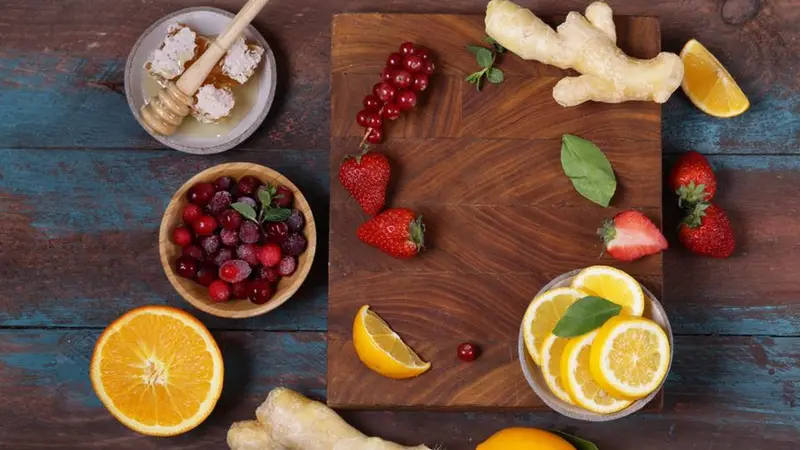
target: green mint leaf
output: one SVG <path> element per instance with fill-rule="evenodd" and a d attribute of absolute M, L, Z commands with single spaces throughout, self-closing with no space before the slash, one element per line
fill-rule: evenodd
<path fill-rule="evenodd" d="M 272 196 L 268 189 L 266 190 L 263 189 L 258 191 L 258 195 L 259 201 L 260 201 L 262 206 L 262 210 L 268 208 L 272 201 Z"/>
<path fill-rule="evenodd" d="M 483 41 L 491 45 L 497 53 L 502 53 L 506 51 L 506 49 L 493 38 L 489 36 L 486 36 Z"/>
<path fill-rule="evenodd" d="M 291 210 L 286 208 L 268 208 L 264 214 L 263 220 L 269 222 L 282 222 L 288 219 L 291 214 Z"/>
<path fill-rule="evenodd" d="M 608 207 L 617 187 L 616 179 L 610 163 L 601 150 L 592 142 L 573 135 L 566 134 L 562 136 L 561 161 L 564 172 L 571 180 L 576 190 L 584 197 L 604 207 Z"/>
<path fill-rule="evenodd" d="M 486 50 L 484 47 L 476 45 L 468 45 L 464 47 L 473 54 L 477 56 L 478 53 L 482 50 Z"/>
<path fill-rule="evenodd" d="M 487 74 L 486 72 L 488 81 L 494 84 L 498 84 L 504 81 L 504 73 L 500 69 L 492 67 L 488 69 Z"/>
<path fill-rule="evenodd" d="M 237 211 L 245 218 L 252 221 L 257 221 L 256 217 L 256 213 L 253 207 L 245 203 L 241 203 L 237 202 L 232 204 L 231 207 Z"/>
<path fill-rule="evenodd" d="M 497 44 L 497 41 L 493 38 L 489 36 L 485 36 L 483 39 L 483 41 L 491 45 L 493 45 Z"/>
<path fill-rule="evenodd" d="M 593 443 L 584 439 L 571 435 L 567 433 L 556 430 L 548 430 L 560 436 L 569 442 L 577 450 L 599 450 L 597 446 Z"/>
<path fill-rule="evenodd" d="M 571 305 L 557 323 L 553 331 L 556 336 L 567 338 L 579 336 L 592 331 L 600 327 L 609 319 L 619 314 L 623 310 L 621 306 L 603 298 L 594 296 L 588 296 L 580 299 Z"/>
<path fill-rule="evenodd" d="M 483 68 L 488 68 L 492 66 L 494 58 L 492 51 L 488 49 L 482 47 L 477 51 L 476 56 L 478 64 Z"/>

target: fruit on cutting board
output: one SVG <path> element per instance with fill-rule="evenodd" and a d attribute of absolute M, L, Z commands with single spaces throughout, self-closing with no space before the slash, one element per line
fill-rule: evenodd
<path fill-rule="evenodd" d="M 422 374 L 431 367 L 430 363 L 424 362 L 389 326 L 382 318 L 370 310 L 368 305 L 363 305 L 356 315 L 353 326 L 353 341 L 357 355 L 362 362 L 372 370 L 388 378 L 399 379 L 413 378 Z"/>
<path fill-rule="evenodd" d="M 735 252 L 736 244 L 733 229 L 726 213 L 718 206 L 711 203 L 702 202 L 695 205 L 681 223 L 679 230 L 679 238 L 682 244 L 693 253 L 718 258 L 727 258 Z"/>
<path fill-rule="evenodd" d="M 593 379 L 606 391 L 619 398 L 634 400 L 644 397 L 658 388 L 666 376 L 670 365 L 671 354 L 668 336 L 658 324 L 648 319 L 618 316 L 610 319 L 600 328 L 592 345 L 590 355 L 590 371 Z"/>
<path fill-rule="evenodd" d="M 553 433 L 543 430 L 532 428 L 508 428 L 499 431 L 494 434 L 485 441 L 477 445 L 476 450 L 575 450 L 575 447 L 563 438 Z"/>
<path fill-rule="evenodd" d="M 551 333 L 543 340 L 541 351 L 541 368 L 543 377 L 549 389 L 556 397 L 569 404 L 574 404 L 565 388 L 561 375 L 560 365 L 563 354 L 569 339 L 559 337 Z"/>
<path fill-rule="evenodd" d="M 572 281 L 572 288 L 581 290 L 595 296 L 600 297 L 622 306 L 623 310 L 622 314 L 634 316 L 640 316 L 644 313 L 645 299 L 641 286 L 635 279 L 623 271 L 609 266 L 591 266 L 578 273 Z"/>
<path fill-rule="evenodd" d="M 386 156 L 376 152 L 368 151 L 358 156 L 347 156 L 340 165 L 339 176 L 340 182 L 366 213 L 374 216 L 384 209 L 386 198 L 386 193 L 390 177 L 391 168 Z"/>
<path fill-rule="evenodd" d="M 630 210 L 618 214 L 611 219 L 604 222 L 598 232 L 604 244 L 605 250 L 615 259 L 628 262 L 636 260 L 646 256 L 656 254 L 668 248 L 668 243 L 659 229 L 652 221 L 639 211 Z"/>
<path fill-rule="evenodd" d="M 90 366 L 90 378 L 97 396 L 116 419 L 131 429 L 144 434 L 158 436 L 171 436 L 181 434 L 194 428 L 206 419 L 213 409 L 221 393 L 223 381 L 223 360 L 216 342 L 204 325 L 184 311 L 164 306 L 146 306 L 129 311 L 106 328 L 96 343 Z"/>
<path fill-rule="evenodd" d="M 746 96 L 730 74 L 711 52 L 695 39 L 692 39 L 686 43 L 681 52 L 680 56 L 684 63 L 685 71 L 681 87 L 692 103 L 705 113 L 717 117 L 724 118 L 733 117 L 741 114 L 749 108 L 750 104 Z"/>
<path fill-rule="evenodd" d="M 424 246 L 424 237 L 425 227 L 421 217 L 409 208 L 392 208 L 384 211 L 363 224 L 357 229 L 357 236 L 362 242 L 378 248 L 387 254 L 396 258 L 409 258 L 417 255 Z"/>
<path fill-rule="evenodd" d="M 586 291 L 570 288 L 556 288 L 537 296 L 529 305 L 524 316 L 522 324 L 524 341 L 529 354 L 537 365 L 541 365 L 542 361 L 541 351 L 545 339 L 551 334 L 556 324 L 572 303 L 588 295 Z"/>
<path fill-rule="evenodd" d="M 680 157 L 673 167 L 669 177 L 670 188 L 678 195 L 680 207 L 686 205 L 690 206 L 703 201 L 711 201 L 716 193 L 717 187 L 717 181 L 713 169 L 707 159 L 701 154 L 695 151 L 688 151 Z"/>

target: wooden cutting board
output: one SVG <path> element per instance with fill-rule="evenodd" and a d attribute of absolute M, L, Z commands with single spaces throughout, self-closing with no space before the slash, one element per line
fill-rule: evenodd
<path fill-rule="evenodd" d="M 463 48 L 467 44 L 479 44 L 484 36 L 483 15 L 341 14 L 333 18 L 331 94 L 331 186 L 328 336 L 328 404 L 341 408 L 546 409 L 524 380 L 517 354 L 518 327 L 529 303 L 540 288 L 560 273 L 595 264 L 617 265 L 635 276 L 660 298 L 662 290 L 662 260 L 659 255 L 621 266 L 607 256 L 599 259 L 602 247 L 595 233 L 602 221 L 625 209 L 638 208 L 660 225 L 662 208 L 661 107 L 652 103 L 594 104 L 565 109 L 552 100 L 551 87 L 568 72 L 506 54 L 496 64 L 507 74 L 503 84 L 485 86 L 480 93 L 463 78 L 478 68 L 474 56 Z M 430 48 L 436 55 L 437 71 L 416 108 L 385 128 L 388 140 L 373 148 L 386 154 L 393 163 L 389 205 L 412 208 L 425 217 L 427 252 L 412 260 L 397 260 L 359 242 L 355 229 L 368 218 L 338 182 L 339 165 L 345 155 L 356 154 L 363 131 L 354 121 L 363 98 L 379 80 L 388 55 L 407 39 Z M 394 381 L 375 374 L 360 363 L 352 345 L 352 323 L 358 309 L 367 303 L 433 367 L 429 372 L 413 380 Z M 568 132 L 594 141 L 610 159 L 620 184 L 611 207 L 605 210 L 580 196 L 560 169 L 561 136 Z M 649 59 L 660 51 L 660 32 L 657 18 L 619 16 L 616 20 L 620 46 L 630 55 Z M 456 359 L 456 347 L 467 340 L 478 344 L 484 352 L 476 362 L 464 363 Z M 662 395 L 649 408 L 660 409 Z"/>

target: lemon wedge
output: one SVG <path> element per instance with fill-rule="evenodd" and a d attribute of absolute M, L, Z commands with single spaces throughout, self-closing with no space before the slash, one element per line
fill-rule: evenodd
<path fill-rule="evenodd" d="M 713 116 L 723 118 L 733 117 L 741 114 L 749 108 L 750 104 L 746 96 L 730 74 L 720 62 L 700 43 L 696 39 L 692 39 L 685 44 L 680 54 L 684 64 L 684 77 L 682 83 L 682 88 L 693 104 L 706 113 Z"/>
<path fill-rule="evenodd" d="M 353 327 L 353 338 L 355 349 L 360 360 L 372 370 L 386 377 L 396 379 L 404 379 L 418 376 L 430 369 L 430 363 L 425 362 L 391 329 L 387 323 L 376 314 L 370 310 L 368 305 L 363 305 L 356 316 Z"/>

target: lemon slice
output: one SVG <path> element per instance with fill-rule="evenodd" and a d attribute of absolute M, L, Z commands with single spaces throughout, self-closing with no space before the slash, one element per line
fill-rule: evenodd
<path fill-rule="evenodd" d="M 696 107 L 710 115 L 723 118 L 733 117 L 743 113 L 750 107 L 749 101 L 731 75 L 719 61 L 701 44 L 696 39 L 691 39 L 682 49 L 680 56 L 684 64 L 684 77 L 682 83 L 682 89 Z"/>
<path fill-rule="evenodd" d="M 626 273 L 616 268 L 605 266 L 593 266 L 585 269 L 576 276 L 571 284 L 573 288 L 582 290 L 592 295 L 598 296 L 620 305 L 623 307 L 622 315 L 640 316 L 644 313 L 645 300 L 642 288 L 636 280 Z"/>
<path fill-rule="evenodd" d="M 425 362 L 409 347 L 402 340 L 379 316 L 370 310 L 368 305 L 363 305 L 356 316 L 353 327 L 353 339 L 355 348 L 359 358 L 370 369 L 386 377 L 396 379 L 402 379 L 415 377 L 427 371 L 431 367 L 430 363 Z"/>
<path fill-rule="evenodd" d="M 561 372 L 560 367 L 562 354 L 569 339 L 559 337 L 551 333 L 543 342 L 541 352 L 542 361 L 541 368 L 544 380 L 551 391 L 556 397 L 569 404 L 574 404 L 564 387 L 561 377 Z"/>
<path fill-rule="evenodd" d="M 553 330 L 556 324 L 572 303 L 588 295 L 586 292 L 571 288 L 556 288 L 539 295 L 530 304 L 523 318 L 523 336 L 528 353 L 537 365 L 541 365 L 541 350 L 544 340 Z"/>
<path fill-rule="evenodd" d="M 667 374 L 670 363 L 670 344 L 666 332 L 656 323 L 645 318 L 618 317 L 610 318 L 600 329 L 591 349 L 590 360 L 590 370 L 593 377 L 605 390 L 621 398 L 634 399 L 645 397 L 659 387 Z"/>
<path fill-rule="evenodd" d="M 561 361 L 561 373 L 564 386 L 574 403 L 592 412 L 603 414 L 610 414 L 621 410 L 629 406 L 632 402 L 628 400 L 617 398 L 603 389 L 593 378 L 590 372 L 590 355 L 592 344 L 599 331 L 595 330 L 582 336 L 570 339 L 565 348 Z"/>

